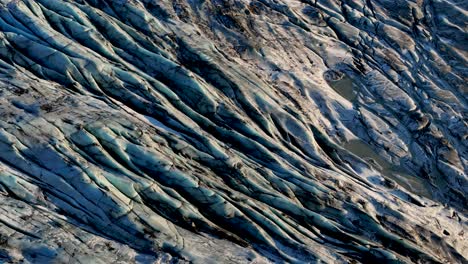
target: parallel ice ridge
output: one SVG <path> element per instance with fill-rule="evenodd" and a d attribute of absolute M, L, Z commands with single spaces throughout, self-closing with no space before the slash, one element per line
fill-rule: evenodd
<path fill-rule="evenodd" d="M 409 262 L 462 263 L 467 261 L 467 118 L 467 1 L 457 0 L 123 0 L 0 0 L 0 262 L 51 263 L 162 263 L 171 262 L 220 263 Z"/>

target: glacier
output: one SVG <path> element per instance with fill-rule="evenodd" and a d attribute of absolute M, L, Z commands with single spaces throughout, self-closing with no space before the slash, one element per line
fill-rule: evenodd
<path fill-rule="evenodd" d="M 467 87 L 467 28 L 468 4 L 461 0 L 57 0 L 0 0 L 0 263 L 416 263 L 466 263 L 468 258 L 467 219 L 468 164 Z"/>

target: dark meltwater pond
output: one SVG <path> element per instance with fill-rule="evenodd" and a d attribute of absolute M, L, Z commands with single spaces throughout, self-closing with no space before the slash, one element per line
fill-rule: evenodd
<path fill-rule="evenodd" d="M 366 143 L 360 140 L 351 140 L 343 145 L 344 148 L 367 161 L 372 161 L 369 163 L 376 163 L 378 166 L 373 165 L 380 171 L 382 175 L 395 181 L 409 191 L 415 194 L 423 196 L 427 198 L 432 198 L 429 184 L 425 180 L 410 174 L 403 168 L 399 166 L 392 165 L 381 157 Z"/>
<path fill-rule="evenodd" d="M 345 75 L 344 77 L 338 80 L 334 81 L 330 81 L 328 82 L 331 87 L 340 95 L 344 98 L 350 101 L 353 101 L 356 97 L 356 95 L 354 91 L 354 84 L 353 80 L 349 77 Z"/>

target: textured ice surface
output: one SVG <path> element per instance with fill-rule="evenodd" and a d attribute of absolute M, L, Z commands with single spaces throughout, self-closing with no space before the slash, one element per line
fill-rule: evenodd
<path fill-rule="evenodd" d="M 466 39 L 467 3 L 453 0 L 376 1 L 352 0 L 210 0 L 118 0 L 0 0 L 0 262 L 51 263 L 185 263 L 292 263 L 407 262 L 464 263 L 468 258 L 467 223 L 467 44 Z"/>

